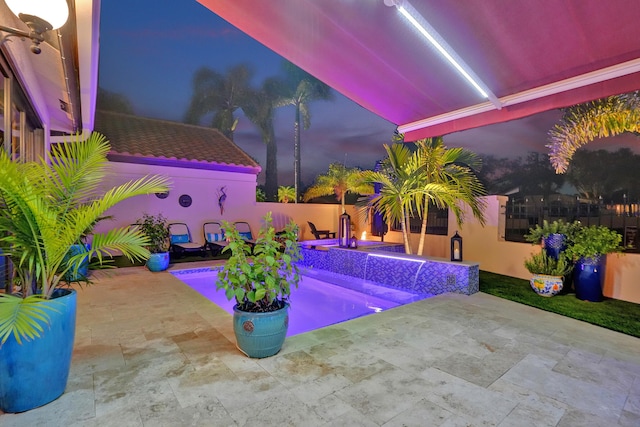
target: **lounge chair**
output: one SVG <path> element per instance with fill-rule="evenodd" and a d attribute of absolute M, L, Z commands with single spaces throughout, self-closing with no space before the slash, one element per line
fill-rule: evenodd
<path fill-rule="evenodd" d="M 222 250 L 228 243 L 226 240 L 224 231 L 222 228 L 220 222 L 215 221 L 204 223 L 203 228 L 204 235 L 205 241 L 205 251 L 206 249 L 210 250 L 212 255 L 219 254 Z"/>
<path fill-rule="evenodd" d="M 333 238 L 335 238 L 336 234 L 336 232 L 331 232 L 328 230 L 317 230 L 315 226 L 312 222 L 307 221 L 311 231 L 317 240 Z"/>
<path fill-rule="evenodd" d="M 252 233 L 250 226 L 247 222 L 243 221 L 239 221 L 232 223 L 236 229 L 240 234 L 240 236 L 252 246 L 252 248 L 255 243 L 255 239 Z"/>
<path fill-rule="evenodd" d="M 200 252 L 204 257 L 204 246 L 197 243 L 193 242 L 188 226 L 184 223 L 169 223 L 170 243 L 170 250 L 177 258 L 189 252 Z"/>

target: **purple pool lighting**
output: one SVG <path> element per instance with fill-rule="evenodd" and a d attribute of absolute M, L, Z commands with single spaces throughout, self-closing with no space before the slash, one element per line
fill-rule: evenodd
<path fill-rule="evenodd" d="M 290 319 L 287 336 L 297 335 L 327 326 L 392 308 L 410 302 L 424 298 L 404 292 L 378 286 L 364 282 L 360 285 L 365 293 L 323 281 L 320 277 L 312 277 L 304 274 L 298 288 L 293 290 L 290 298 L 291 306 L 289 312 Z M 228 302 L 223 291 L 216 291 L 216 282 L 217 271 L 210 269 L 194 269 L 173 271 L 174 276 L 229 313 L 233 314 L 234 300 Z M 359 279 L 350 278 L 350 287 Z M 385 299 L 371 294 L 385 295 Z"/>

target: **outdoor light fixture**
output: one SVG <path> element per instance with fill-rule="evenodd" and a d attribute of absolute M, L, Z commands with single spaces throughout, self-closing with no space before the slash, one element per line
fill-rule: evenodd
<path fill-rule="evenodd" d="M 0 25 L 0 31 L 7 33 L 2 40 L 3 43 L 8 37 L 14 36 L 31 39 L 32 43 L 30 50 L 35 54 L 39 54 L 41 51 L 40 45 L 44 40 L 44 32 L 59 28 L 64 25 L 68 18 L 69 12 L 69 8 L 66 0 L 5 0 L 7 7 L 27 25 L 30 31 L 25 31 L 10 27 Z"/>
<path fill-rule="evenodd" d="M 503 108 L 500 102 L 496 97 L 464 61 L 439 34 L 415 8 L 405 0 L 384 0 L 385 5 L 391 7 L 395 6 L 403 17 L 413 25 L 431 44 L 477 91 L 484 98 L 488 99 L 498 109 Z"/>
<path fill-rule="evenodd" d="M 451 261 L 461 262 L 463 260 L 462 251 L 462 237 L 458 234 L 457 230 L 455 234 L 451 239 Z"/>

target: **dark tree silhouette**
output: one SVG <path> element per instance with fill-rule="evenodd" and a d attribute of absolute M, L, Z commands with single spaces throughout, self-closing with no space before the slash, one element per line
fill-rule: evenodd
<path fill-rule="evenodd" d="M 96 102 L 96 109 L 108 111 L 112 111 L 126 114 L 135 115 L 133 106 L 129 99 L 124 95 L 107 90 L 99 87 Z"/>
<path fill-rule="evenodd" d="M 331 88 L 308 73 L 289 62 L 285 61 L 283 65 L 287 76 L 282 99 L 277 103 L 277 107 L 291 105 L 295 107 L 294 133 L 294 185 L 297 204 L 302 186 L 301 179 L 301 141 L 300 128 L 301 122 L 305 129 L 309 128 L 311 121 L 311 116 L 309 108 L 309 104 L 316 100 L 328 100 L 332 99 L 332 95 Z"/>
<path fill-rule="evenodd" d="M 219 130 L 232 141 L 237 120 L 234 116 L 235 111 L 240 108 L 249 91 L 251 78 L 253 73 L 248 64 L 240 64 L 230 68 L 224 76 L 217 71 L 204 67 L 198 70 L 193 76 L 193 92 L 190 105 L 185 115 L 185 122 L 193 124 L 201 124 L 203 117 L 209 114 L 214 114 L 209 125 Z"/>
<path fill-rule="evenodd" d="M 268 78 L 263 82 L 262 87 L 258 90 L 252 90 L 242 104 L 242 109 L 249 120 L 257 126 L 260 132 L 262 139 L 266 146 L 265 192 L 267 201 L 275 201 L 278 194 L 277 159 L 277 145 L 273 122 L 275 105 L 281 98 L 284 84 L 279 78 Z"/>

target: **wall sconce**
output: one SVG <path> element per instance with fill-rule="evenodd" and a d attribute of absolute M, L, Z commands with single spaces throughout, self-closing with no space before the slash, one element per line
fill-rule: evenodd
<path fill-rule="evenodd" d="M 34 54 L 38 54 L 42 51 L 39 46 L 44 40 L 44 32 L 59 28 L 64 25 L 68 18 L 69 12 L 69 8 L 66 0 L 5 0 L 7 7 L 27 25 L 30 31 L 25 31 L 10 27 L 0 25 L 0 30 L 8 34 L 3 37 L 2 43 L 9 37 L 14 36 L 31 39 L 32 43 L 30 49 Z"/>
<path fill-rule="evenodd" d="M 456 230 L 455 235 L 451 239 L 451 261 L 461 262 L 463 260 L 462 255 L 462 238 Z"/>

